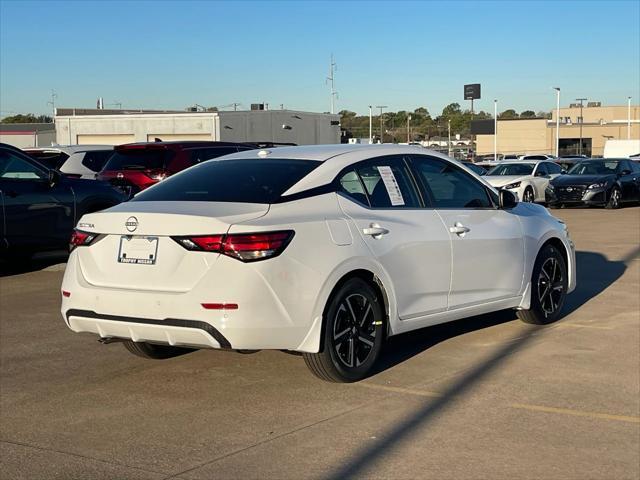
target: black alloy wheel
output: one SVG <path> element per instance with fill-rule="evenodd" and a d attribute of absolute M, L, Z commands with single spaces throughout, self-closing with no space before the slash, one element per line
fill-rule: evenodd
<path fill-rule="evenodd" d="M 350 278 L 331 297 L 325 310 L 322 349 L 317 353 L 304 353 L 303 356 L 308 367 L 316 376 L 324 380 L 334 382 L 354 382 L 366 377 L 378 358 L 383 342 L 385 317 L 382 305 L 374 288 L 361 278 Z"/>
<path fill-rule="evenodd" d="M 532 324 L 547 324 L 556 321 L 561 315 L 568 288 L 568 272 L 565 259 L 557 247 L 547 244 L 539 253 L 534 266 L 531 279 L 531 291 L 530 308 L 526 310 L 520 310 L 516 313 L 522 321 Z"/>

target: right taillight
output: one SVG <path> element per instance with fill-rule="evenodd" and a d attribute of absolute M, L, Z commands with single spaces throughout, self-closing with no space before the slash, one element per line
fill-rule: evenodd
<path fill-rule="evenodd" d="M 197 251 L 217 252 L 245 262 L 257 261 L 275 257 L 281 254 L 290 242 L 294 235 L 294 230 L 285 231 L 250 233 L 218 235 L 172 237 L 175 241 L 188 250 Z"/>
<path fill-rule="evenodd" d="M 87 246 L 91 244 L 99 235 L 94 233 L 85 232 L 80 230 L 75 229 L 72 233 L 69 244 L 69 252 L 73 251 L 76 247 L 83 246 Z"/>

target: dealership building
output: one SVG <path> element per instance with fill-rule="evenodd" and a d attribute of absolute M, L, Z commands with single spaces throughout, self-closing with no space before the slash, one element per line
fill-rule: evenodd
<path fill-rule="evenodd" d="M 559 155 L 568 155 L 580 153 L 590 156 L 603 156 L 606 140 L 628 139 L 629 132 L 631 140 L 640 138 L 640 105 L 632 105 L 629 112 L 628 106 L 601 106 L 599 102 L 585 103 L 582 109 L 576 104 L 559 110 Z M 555 153 L 556 125 L 557 110 L 553 110 L 552 119 L 505 119 L 497 121 L 497 152 L 503 154 L 516 154 Z M 480 126 L 476 131 L 476 153 L 480 155 L 493 154 L 494 148 L 493 119 L 488 121 L 474 122 Z M 580 150 L 580 139 L 582 139 L 582 147 Z"/>
<path fill-rule="evenodd" d="M 255 110 L 243 111 L 174 111 L 85 109 L 57 108 L 55 118 L 56 144 L 110 144 L 114 145 L 133 142 L 195 140 L 238 142 L 260 142 L 293 143 L 299 145 L 340 143 L 340 124 L 338 115 L 287 110 L 266 110 L 262 104 L 257 104 Z"/>

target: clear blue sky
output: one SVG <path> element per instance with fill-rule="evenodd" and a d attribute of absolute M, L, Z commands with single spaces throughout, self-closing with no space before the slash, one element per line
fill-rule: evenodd
<path fill-rule="evenodd" d="M 119 100 L 125 108 L 182 108 L 195 103 L 207 106 L 265 101 L 277 108 L 282 102 L 286 108 L 316 111 L 329 110 L 329 94 L 325 80 L 332 51 L 337 62 L 336 87 L 339 93 L 337 108 L 366 113 L 368 104 L 389 106 L 392 111 L 426 106 L 433 115 L 452 101 L 467 105 L 462 99 L 463 83 L 482 83 L 482 97 L 475 109 L 493 110 L 493 98 L 499 99 L 499 108 L 550 110 L 556 105 L 552 86 L 562 87 L 563 105 L 580 96 L 610 104 L 625 104 L 629 94 L 640 103 L 640 2 L 591 1 L 499 2 L 251 2 L 163 1 L 45 2 L 0 0 L 0 109 L 3 116 L 16 112 L 46 113 L 51 88 L 56 90 L 58 106 L 95 107 L 96 97 L 103 96 L 107 105 Z"/>

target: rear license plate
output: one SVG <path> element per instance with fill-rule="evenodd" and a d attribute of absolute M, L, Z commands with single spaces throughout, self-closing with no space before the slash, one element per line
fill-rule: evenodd
<path fill-rule="evenodd" d="M 121 236 L 120 245 L 118 256 L 118 263 L 142 264 L 151 265 L 156 264 L 158 245 L 158 237 L 134 236 Z"/>

